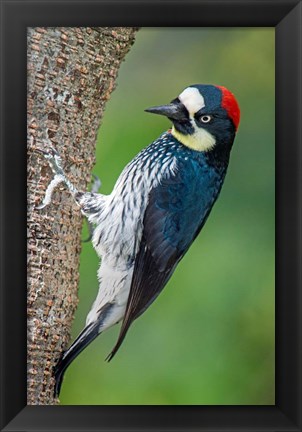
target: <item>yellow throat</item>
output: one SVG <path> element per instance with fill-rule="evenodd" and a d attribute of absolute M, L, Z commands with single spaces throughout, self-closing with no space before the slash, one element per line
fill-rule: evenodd
<path fill-rule="evenodd" d="M 194 133 L 192 134 L 185 135 L 176 130 L 173 125 L 171 133 L 174 137 L 184 145 L 191 149 L 198 151 L 208 151 L 212 149 L 215 145 L 216 141 L 213 135 L 209 133 L 209 132 L 202 128 L 197 128 L 199 129 L 194 128 Z"/>

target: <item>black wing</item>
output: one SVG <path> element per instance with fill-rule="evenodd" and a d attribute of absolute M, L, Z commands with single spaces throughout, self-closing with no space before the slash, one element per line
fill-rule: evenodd
<path fill-rule="evenodd" d="M 193 173 L 191 177 L 179 175 L 164 181 L 150 193 L 148 205 L 144 217 L 142 238 L 139 251 L 135 262 L 131 286 L 124 318 L 117 343 L 107 359 L 111 360 L 121 345 L 132 322 L 145 311 L 160 293 L 168 281 L 179 262 L 201 229 L 218 195 L 222 181 L 217 183 L 217 178 L 204 176 L 201 183 L 201 177 Z"/>

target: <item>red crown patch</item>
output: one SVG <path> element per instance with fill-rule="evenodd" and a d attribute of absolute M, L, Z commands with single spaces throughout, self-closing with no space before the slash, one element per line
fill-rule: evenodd
<path fill-rule="evenodd" d="M 237 100 L 236 100 L 234 95 L 226 88 L 222 86 L 216 86 L 221 90 L 222 94 L 222 102 L 221 104 L 223 108 L 227 111 L 228 115 L 234 123 L 237 132 L 240 120 L 240 109 Z"/>

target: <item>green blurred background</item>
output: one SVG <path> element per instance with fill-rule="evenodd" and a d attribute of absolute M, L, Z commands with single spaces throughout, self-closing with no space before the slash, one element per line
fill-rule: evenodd
<path fill-rule="evenodd" d="M 97 145 L 97 164 L 94 169 L 102 181 L 102 193 L 109 194 L 119 174 L 131 158 L 170 126 L 167 119 L 143 112 L 146 107 L 167 103 L 175 97 L 188 85 L 198 83 L 216 83 L 227 87 L 237 96 L 241 109 L 241 122 L 232 153 L 228 174 L 221 194 L 203 230 L 178 267 L 164 291 L 140 319 L 134 322 L 118 354 L 110 364 L 104 361 L 117 339 L 119 326 L 112 328 L 91 344 L 72 364 L 66 373 L 60 399 L 62 404 L 107 404 L 111 405 L 152 404 L 158 405 L 193 404 L 220 405 L 275 404 L 274 359 L 275 340 L 274 329 L 274 126 L 274 28 L 144 28 L 139 31 L 135 42 L 120 70 L 117 88 L 107 106 Z M 72 334 L 75 338 L 84 325 L 86 316 L 98 290 L 97 275 L 98 259 L 90 243 L 82 245 L 80 299 Z"/>

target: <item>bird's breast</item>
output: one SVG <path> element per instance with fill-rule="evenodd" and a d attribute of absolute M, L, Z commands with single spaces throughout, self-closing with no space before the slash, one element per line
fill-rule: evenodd
<path fill-rule="evenodd" d="M 143 220 L 149 198 L 150 192 L 166 179 L 174 175 L 177 168 L 177 159 L 173 153 L 159 143 L 151 148 L 147 148 L 134 158 L 125 168 L 121 174 L 111 194 L 106 197 L 99 219 L 97 227 L 94 232 L 93 243 L 95 248 L 100 256 L 113 256 L 117 265 L 126 265 L 131 266 L 138 250 L 142 234 L 143 226 Z"/>

